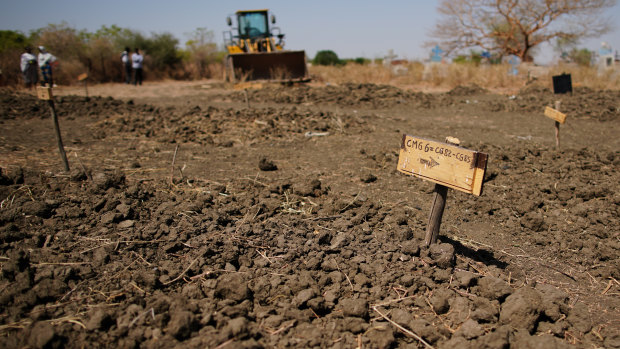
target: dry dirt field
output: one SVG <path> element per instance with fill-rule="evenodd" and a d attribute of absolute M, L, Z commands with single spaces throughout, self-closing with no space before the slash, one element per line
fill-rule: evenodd
<path fill-rule="evenodd" d="M 366 84 L 275 86 L 243 91 L 213 81 L 148 83 L 143 86 L 107 85 L 89 86 L 87 99 L 83 87 L 56 88 L 55 104 L 71 169 L 65 173 L 58 152 L 48 105 L 30 93 L 4 90 L 0 95 L 0 348 L 178 348 L 565 348 L 620 348 L 620 173 L 620 92 L 577 88 L 573 95 L 555 95 L 547 89 L 530 85 L 510 95 L 495 94 L 476 86 L 462 86 L 446 92 L 422 93 L 389 86 Z M 450 190 L 438 243 L 428 248 L 423 244 L 434 184 L 396 171 L 402 133 L 443 141 L 447 135 L 459 138 L 463 147 L 489 154 L 483 194 L 478 197 Z M 554 123 L 542 111 L 558 99 L 568 119 L 561 127 L 561 149 L 555 149 Z"/>

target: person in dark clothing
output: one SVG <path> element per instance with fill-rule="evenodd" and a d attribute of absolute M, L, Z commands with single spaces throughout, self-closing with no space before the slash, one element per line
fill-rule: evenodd
<path fill-rule="evenodd" d="M 24 52 L 21 56 L 20 67 L 23 75 L 25 86 L 28 88 L 33 88 L 37 84 L 38 80 L 38 68 L 37 57 L 32 54 L 32 47 L 26 47 Z"/>
<path fill-rule="evenodd" d="M 134 74 L 134 82 L 133 80 L 134 85 L 142 85 L 143 73 L 143 57 L 140 53 L 139 49 L 137 47 L 132 55 L 132 66 Z"/>
<path fill-rule="evenodd" d="M 123 65 L 125 76 L 125 81 L 126 85 L 131 83 L 132 75 L 132 63 L 131 59 L 129 55 L 130 49 L 126 46 L 125 49 L 121 54 L 121 60 Z"/>

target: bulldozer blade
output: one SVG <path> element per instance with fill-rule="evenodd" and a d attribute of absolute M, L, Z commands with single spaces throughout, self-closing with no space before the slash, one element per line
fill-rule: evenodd
<path fill-rule="evenodd" d="M 227 74 L 233 82 L 242 81 L 262 80 L 279 81 L 309 81 L 306 63 L 305 51 L 281 51 L 279 52 L 270 52 L 250 53 L 230 54 L 227 58 Z"/>

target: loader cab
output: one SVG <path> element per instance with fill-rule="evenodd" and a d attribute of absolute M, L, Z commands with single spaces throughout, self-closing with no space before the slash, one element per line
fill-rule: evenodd
<path fill-rule="evenodd" d="M 238 35 L 240 39 L 246 39 L 267 38 L 272 36 L 269 28 L 268 10 L 254 10 L 252 11 L 237 11 Z M 272 22 L 275 23 L 275 17 L 272 16 Z"/>

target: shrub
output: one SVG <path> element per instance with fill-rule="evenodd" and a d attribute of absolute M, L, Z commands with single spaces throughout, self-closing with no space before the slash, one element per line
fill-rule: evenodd
<path fill-rule="evenodd" d="M 323 51 L 318 51 L 313 61 L 314 64 L 319 65 L 329 66 L 330 65 L 341 65 L 342 63 L 338 57 L 336 53 L 330 50 L 321 50 Z"/>
<path fill-rule="evenodd" d="M 20 67 L 20 56 L 24 51 L 25 46 L 32 46 L 30 38 L 26 37 L 23 33 L 9 30 L 0 30 L 0 85 L 15 85 L 20 84 L 22 80 L 19 65 Z"/>

